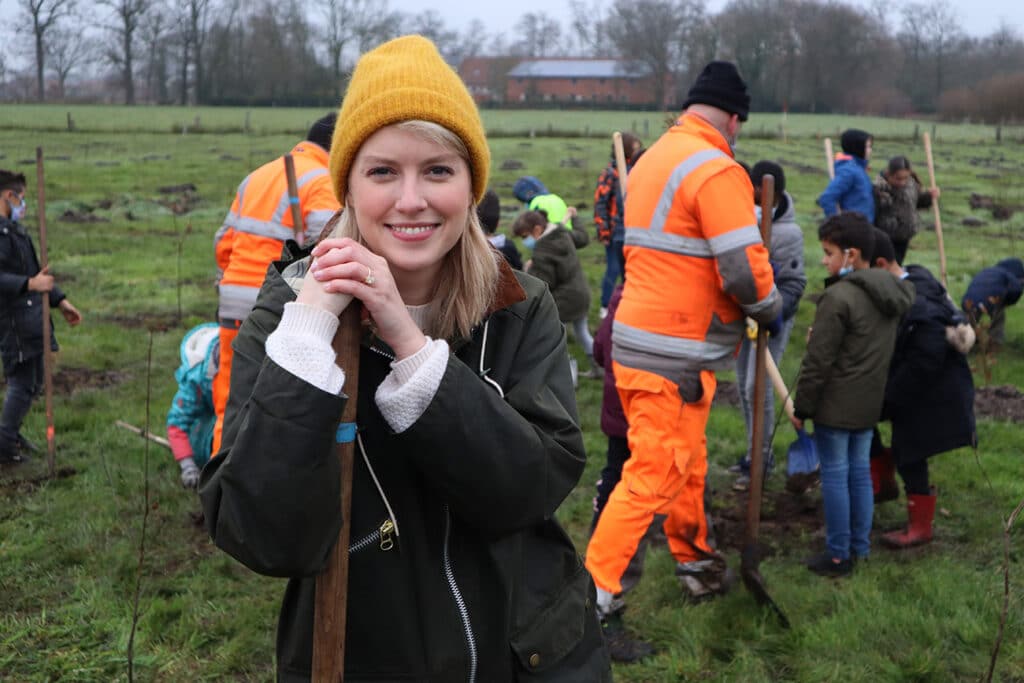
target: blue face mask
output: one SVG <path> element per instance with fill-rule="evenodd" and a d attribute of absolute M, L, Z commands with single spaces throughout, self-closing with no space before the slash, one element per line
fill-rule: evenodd
<path fill-rule="evenodd" d="M 22 199 L 20 206 L 14 207 L 16 206 L 11 205 L 11 220 L 16 222 L 21 220 L 24 216 L 27 210 L 27 204 L 26 200 Z"/>
<path fill-rule="evenodd" d="M 533 235 L 529 235 L 523 238 L 523 243 L 526 248 L 530 250 L 534 250 L 537 240 Z"/>
<path fill-rule="evenodd" d="M 843 277 L 853 272 L 854 268 L 850 265 L 846 263 L 846 259 L 848 259 L 848 249 L 844 253 L 845 256 L 844 261 L 844 265 L 839 269 L 838 274 L 839 277 Z"/>

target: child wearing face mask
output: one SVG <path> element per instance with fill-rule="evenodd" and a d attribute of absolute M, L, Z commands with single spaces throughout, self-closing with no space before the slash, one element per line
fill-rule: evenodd
<path fill-rule="evenodd" d="M 851 574 L 855 559 L 869 556 L 873 506 L 873 493 L 869 461 L 873 427 L 880 420 L 888 371 L 900 319 L 914 301 L 913 284 L 897 278 L 890 272 L 870 267 L 874 246 L 874 228 L 862 215 L 852 211 L 828 218 L 818 230 L 824 254 L 822 261 L 830 276 L 819 302 L 796 389 L 794 426 L 801 430 L 805 419 L 814 420 L 814 436 L 821 463 L 820 476 L 826 528 L 826 551 L 807 560 L 808 569 L 823 576 L 838 577 Z"/>
<path fill-rule="evenodd" d="M 22 223 L 27 208 L 25 175 L 0 169 L 0 350 L 7 386 L 0 418 L 0 466 L 22 464 L 35 447 L 20 433 L 20 428 L 43 381 L 42 295 L 49 296 L 50 306 L 59 308 L 66 321 L 73 326 L 81 322 L 81 315 L 55 283 L 47 268 L 41 270 L 32 240 Z M 51 325 L 50 345 L 53 352 L 58 349 Z"/>
<path fill-rule="evenodd" d="M 513 232 L 533 254 L 524 267 L 525 272 L 547 283 L 563 324 L 571 324 L 575 337 L 584 350 L 589 362 L 589 367 L 584 376 L 593 379 L 600 379 L 604 375 L 593 363 L 593 338 L 589 330 L 587 318 L 591 299 L 590 289 L 576 251 L 586 245 L 589 239 L 585 230 L 569 230 L 561 223 L 550 222 L 546 214 L 539 211 L 525 211 L 518 216 L 513 225 Z M 574 215 L 574 210 L 570 209 L 570 220 Z"/>

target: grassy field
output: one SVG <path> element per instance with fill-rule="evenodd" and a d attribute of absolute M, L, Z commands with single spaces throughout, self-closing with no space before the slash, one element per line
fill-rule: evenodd
<path fill-rule="evenodd" d="M 312 122 L 325 113 L 324 109 L 153 106 L 135 107 L 112 105 L 0 105 L 0 130 L 49 131 L 68 131 L 68 114 L 74 122 L 75 130 L 84 133 L 168 133 L 172 132 L 249 133 L 260 136 L 283 134 L 305 134 Z M 656 135 L 674 115 L 663 112 L 562 110 L 483 110 L 482 115 L 489 134 L 495 137 L 565 136 L 603 137 L 616 130 L 630 130 L 645 137 Z M 959 123 L 938 123 L 923 119 L 892 119 L 877 117 L 857 117 L 857 125 L 872 132 L 877 138 L 910 139 L 928 131 L 935 141 L 962 142 L 990 142 L 996 139 L 997 127 Z M 851 125 L 851 117 L 840 115 L 754 113 L 746 127 L 748 137 L 779 139 L 834 136 Z M 998 133 L 1006 140 L 1024 141 L 1024 126 L 1005 126 Z"/>
<path fill-rule="evenodd" d="M 74 331 L 57 320 L 60 354 L 55 402 L 59 465 L 75 470 L 50 481 L 38 459 L 24 468 L 0 471 L 0 681 L 126 681 L 136 582 L 142 580 L 132 662 L 136 679 L 150 681 L 272 681 L 276 610 L 285 583 L 253 574 L 216 549 L 193 520 L 199 503 L 178 485 L 178 470 L 168 452 L 114 426 L 118 418 L 162 433 L 182 334 L 193 324 L 213 319 L 216 303 L 211 242 L 239 181 L 251 168 L 285 151 L 319 110 L 252 110 L 253 136 L 236 132 L 172 134 L 172 127 L 200 116 L 205 128 L 241 129 L 245 110 L 89 107 L 71 109 L 81 132 L 63 133 L 67 108 L 1 107 L 0 164 L 30 175 L 30 224 L 36 221 L 34 148 L 45 147 L 48 231 L 53 272 L 86 318 Z M 807 572 L 799 560 L 823 545 L 817 498 L 793 502 L 778 473 L 768 480 L 762 537 L 774 551 L 760 566 L 768 586 L 794 625 L 785 631 L 741 588 L 714 602 L 692 607 L 683 603 L 666 550 L 652 551 L 644 580 L 631 596 L 627 619 L 660 653 L 642 664 L 616 668 L 616 680 L 637 683 L 681 681 L 968 681 L 984 677 L 996 638 L 1003 593 L 1001 522 L 1024 495 L 1020 448 L 1024 429 L 1014 421 L 979 419 L 980 451 L 948 453 L 930 461 L 939 496 L 935 543 L 900 554 L 878 548 L 848 581 L 826 581 Z M 995 144 L 993 129 L 938 126 L 936 151 L 951 293 L 958 299 L 973 272 L 1008 255 L 1021 255 L 1021 212 L 1002 222 L 967 205 L 971 193 L 986 194 L 1005 206 L 1023 207 L 1024 148 L 1016 143 Z M 517 210 L 510 186 L 519 174 L 534 174 L 588 215 L 595 179 L 609 158 L 607 139 L 496 137 L 492 183 L 502 197 L 506 228 Z M 822 149 L 814 134 L 854 125 L 874 131 L 905 130 L 912 122 L 793 116 L 804 132 L 796 139 L 741 139 L 736 156 L 750 163 L 766 157 L 781 162 L 805 232 L 810 295 L 822 288 L 814 199 L 826 183 Z M 743 498 L 732 492 L 726 468 L 745 450 L 742 415 L 725 403 L 714 408 L 708 430 L 710 481 L 726 555 L 738 567 L 735 542 L 742 533 Z M 600 384 L 584 380 L 577 395 L 589 458 L 586 473 L 558 513 L 583 551 L 594 482 L 604 459 L 605 440 L 599 429 Z M 994 680 L 1024 681 L 1023 587 L 1018 528 L 1011 541 L 1009 617 Z M 590 132 L 628 126 L 636 113 L 484 112 L 491 129 L 590 126 Z M 1024 318 L 1013 308 L 1008 315 L 1008 343 L 991 371 L 990 385 L 1024 385 Z M 788 380 L 795 378 L 814 306 L 805 300 L 781 370 Z M 906 141 L 878 140 L 876 167 L 893 154 L 906 154 L 926 176 L 923 149 Z M 938 272 L 935 233 L 916 236 L 908 258 Z M 593 244 L 580 253 L 595 293 L 592 324 L 597 325 L 597 292 L 604 254 Z M 905 516 L 902 500 L 876 509 L 876 529 L 898 525 Z M 41 400 L 25 423 L 29 437 L 42 443 L 45 421 Z M 194 183 L 196 197 L 159 193 L 159 187 Z M 753 116 L 747 130 L 777 128 L 778 118 Z M 662 116 L 651 114 L 649 143 L 661 128 Z M 790 432 L 780 428 L 775 451 L 783 454 Z M 144 509 L 149 507 L 144 553 L 139 554 Z M 980 228 L 961 224 L 968 215 L 982 220 Z M 176 202 L 191 209 L 178 216 L 168 207 Z"/>

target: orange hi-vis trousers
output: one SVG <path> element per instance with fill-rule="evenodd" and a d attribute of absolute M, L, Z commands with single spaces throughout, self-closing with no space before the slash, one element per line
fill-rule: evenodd
<path fill-rule="evenodd" d="M 623 466 L 622 475 L 602 512 L 587 549 L 586 564 L 598 588 L 616 594 L 621 592 L 621 578 L 654 516 L 659 513 L 667 516 L 664 526 L 670 550 L 677 561 L 683 563 L 703 559 L 713 552 L 707 543 L 707 524 L 703 501 L 707 460 L 705 430 L 716 385 L 715 375 L 709 371 L 700 372 L 704 396 L 696 403 L 683 403 L 677 385 L 657 374 L 624 366 L 616 362 L 613 366 L 617 386 L 629 425 L 628 438 L 631 455 Z"/>
<path fill-rule="evenodd" d="M 212 383 L 212 396 L 216 419 L 213 436 L 211 458 L 219 452 L 222 436 L 224 416 L 228 399 L 230 386 L 230 374 L 233 356 L 232 343 L 238 333 L 238 327 L 227 327 L 223 323 L 219 329 L 220 356 L 218 368 Z"/>

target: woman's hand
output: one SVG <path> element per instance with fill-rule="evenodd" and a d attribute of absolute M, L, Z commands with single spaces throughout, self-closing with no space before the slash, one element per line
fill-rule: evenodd
<path fill-rule="evenodd" d="M 928 190 L 928 191 L 932 198 L 934 200 L 939 198 L 941 194 L 939 188 L 935 187 Z"/>
<path fill-rule="evenodd" d="M 395 283 L 386 260 L 350 238 L 329 238 L 320 242 L 312 251 L 313 263 L 299 295 L 299 302 L 320 306 L 340 315 L 353 297 L 359 299 L 370 313 L 380 338 L 394 350 L 397 361 L 417 353 L 426 344 L 426 338 L 411 317 Z M 308 301 L 302 298 L 309 288 Z"/>

